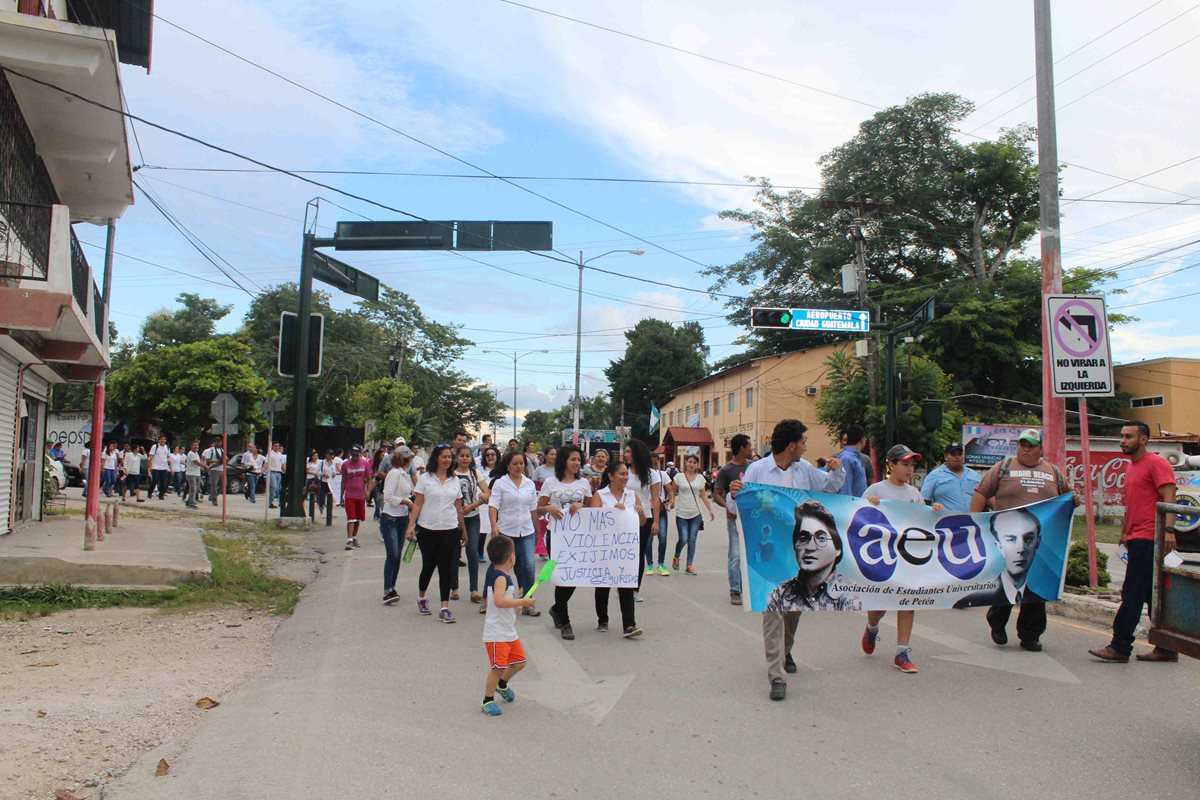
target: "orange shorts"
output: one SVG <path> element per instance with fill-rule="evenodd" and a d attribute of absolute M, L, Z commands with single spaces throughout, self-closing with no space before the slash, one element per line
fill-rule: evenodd
<path fill-rule="evenodd" d="M 516 640 L 511 642 L 484 642 L 491 668 L 503 670 L 513 665 L 526 662 L 526 656 L 520 641 Z"/>

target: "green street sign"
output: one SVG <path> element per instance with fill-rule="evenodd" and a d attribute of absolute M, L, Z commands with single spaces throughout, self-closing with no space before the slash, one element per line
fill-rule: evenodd
<path fill-rule="evenodd" d="M 372 302 L 378 302 L 379 284 L 378 279 L 327 255 L 314 250 L 312 257 L 314 266 L 313 277 L 340 290 L 360 297 Z"/>
<path fill-rule="evenodd" d="M 351 221 L 337 223 L 333 246 L 338 250 L 450 250 L 473 251 L 552 251 L 552 222 L 496 221 Z"/>

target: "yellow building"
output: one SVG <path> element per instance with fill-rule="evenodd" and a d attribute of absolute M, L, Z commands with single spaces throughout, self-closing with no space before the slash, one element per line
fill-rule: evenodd
<path fill-rule="evenodd" d="M 1150 425 L 1152 436 L 1189 435 L 1200 434 L 1200 359 L 1192 358 L 1165 357 L 1114 366 L 1117 390 L 1134 394 L 1129 406 L 1120 412 L 1126 419 L 1140 419 Z"/>
<path fill-rule="evenodd" d="M 707 430 L 713 441 L 708 466 L 723 464 L 730 458 L 729 440 L 738 433 L 749 435 L 757 453 L 769 442 L 772 429 L 781 419 L 798 418 L 808 426 L 808 460 L 831 456 L 841 449 L 817 421 L 816 404 L 826 383 L 826 360 L 837 350 L 852 350 L 854 343 L 837 343 L 781 355 L 757 358 L 673 390 L 671 398 L 660 410 L 663 428 L 697 427 Z"/>

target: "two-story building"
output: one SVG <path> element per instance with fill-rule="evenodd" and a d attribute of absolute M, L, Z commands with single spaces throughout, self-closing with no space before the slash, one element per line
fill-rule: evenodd
<path fill-rule="evenodd" d="M 1120 412 L 1126 419 L 1139 419 L 1149 424 L 1153 437 L 1193 436 L 1200 435 L 1200 358 L 1163 357 L 1125 364 L 1119 364 L 1114 367 L 1115 380 L 1120 391 L 1133 393 L 1128 407 Z"/>
<path fill-rule="evenodd" d="M 92 226 L 87 236 L 97 240 L 106 228 L 110 251 L 115 224 L 134 199 L 125 117 L 108 109 L 125 110 L 119 63 L 149 67 L 152 2 L 145 0 L 0 0 L 0 489 L 0 535 L 41 516 L 47 409 L 50 385 L 65 382 L 95 383 L 110 365 L 104 273 L 88 263 L 75 228 Z"/>

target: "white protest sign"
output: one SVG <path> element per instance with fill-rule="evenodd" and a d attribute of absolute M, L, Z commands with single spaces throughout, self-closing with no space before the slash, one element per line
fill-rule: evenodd
<path fill-rule="evenodd" d="M 552 582 L 560 586 L 637 588 L 640 569 L 639 551 L 640 547 L 638 516 L 632 509 L 598 508 L 584 508 L 573 514 L 565 513 L 561 521 L 550 517 L 551 554 L 556 563 Z"/>
<path fill-rule="evenodd" d="M 1104 298 L 1100 296 L 1048 295 L 1046 299 L 1046 319 L 1051 331 L 1049 338 L 1052 382 L 1052 394 L 1057 397 L 1113 396 L 1115 389 Z"/>

